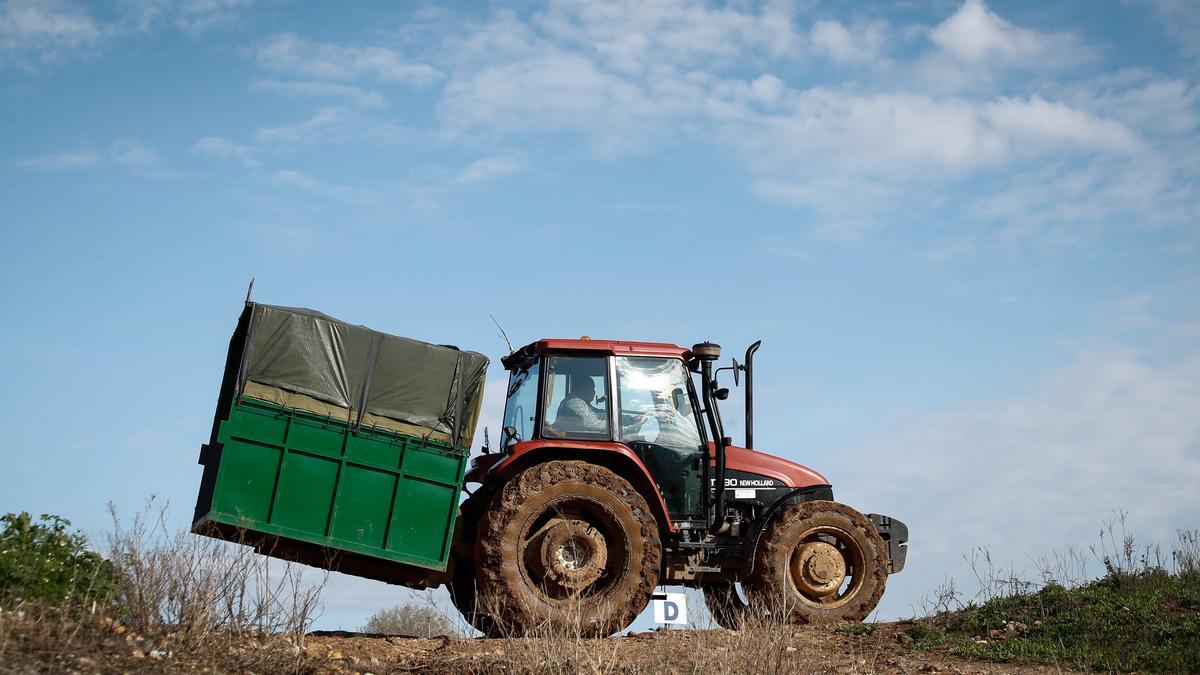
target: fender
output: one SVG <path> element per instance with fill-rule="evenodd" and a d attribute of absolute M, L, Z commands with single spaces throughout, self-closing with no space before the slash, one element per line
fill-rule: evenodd
<path fill-rule="evenodd" d="M 784 485 L 795 488 L 801 488 L 831 484 L 824 476 L 807 467 L 777 456 L 729 444 L 726 449 L 726 464 L 728 469 L 766 476 L 778 480 Z M 715 462 L 716 445 L 710 442 L 710 465 Z"/>
<path fill-rule="evenodd" d="M 744 575 L 748 575 L 753 571 L 754 555 L 762 535 L 766 528 L 775 518 L 784 507 L 804 502 L 817 500 L 834 501 L 832 489 L 829 484 L 808 486 L 793 490 L 785 496 L 777 500 L 758 518 L 753 527 L 748 533 L 743 544 L 742 560 Z"/>
<path fill-rule="evenodd" d="M 484 484 L 496 481 L 506 481 L 528 467 L 547 461 L 562 460 L 583 460 L 603 466 L 630 482 L 646 500 L 662 532 L 673 532 L 674 528 L 661 495 L 644 464 L 631 449 L 619 443 L 564 440 L 533 440 L 514 443 L 509 454 L 492 456 L 484 455 L 474 461 L 464 480 Z"/>

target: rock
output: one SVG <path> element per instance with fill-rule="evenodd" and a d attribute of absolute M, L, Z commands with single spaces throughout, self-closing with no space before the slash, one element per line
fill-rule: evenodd
<path fill-rule="evenodd" d="M 126 627 L 120 624 L 116 624 L 113 628 L 113 631 L 119 635 L 123 634 L 127 631 Z"/>
<path fill-rule="evenodd" d="M 796 647 L 791 646 L 787 646 L 785 651 L 789 653 L 792 653 L 797 651 Z"/>
<path fill-rule="evenodd" d="M 90 667 L 96 665 L 96 660 L 86 657 L 80 657 L 76 660 L 81 667 Z"/>
<path fill-rule="evenodd" d="M 145 658 L 145 653 L 139 649 L 134 649 L 131 654 L 132 657 L 139 659 Z"/>

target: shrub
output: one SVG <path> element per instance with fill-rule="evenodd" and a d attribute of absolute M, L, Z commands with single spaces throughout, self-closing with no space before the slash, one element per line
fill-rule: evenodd
<path fill-rule="evenodd" d="M 85 535 L 70 530 L 70 522 L 58 516 L 42 514 L 36 523 L 28 512 L 10 513 L 0 517 L 0 597 L 30 601 L 42 601 L 54 604 L 78 600 L 84 594 L 90 599 L 107 598 L 114 587 L 115 574 L 111 565 L 98 554 L 90 550 Z"/>
<path fill-rule="evenodd" d="M 450 636 L 458 636 L 459 632 L 454 622 L 431 601 L 423 604 L 409 602 L 382 609 L 370 617 L 362 629 L 363 632 L 428 638 L 445 635 Z"/>

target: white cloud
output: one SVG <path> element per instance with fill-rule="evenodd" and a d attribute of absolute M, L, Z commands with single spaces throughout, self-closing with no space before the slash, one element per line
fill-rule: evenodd
<path fill-rule="evenodd" d="M 940 582 L 945 571 L 962 568 L 961 556 L 977 545 L 988 545 L 1021 568 L 1032 558 L 1072 544 L 1094 543 L 1095 530 L 1117 507 L 1128 511 L 1137 536 L 1167 542 L 1175 528 L 1196 528 L 1200 504 L 1200 403 L 1200 351 L 1195 343 L 1167 360 L 1117 347 L 1089 351 L 1014 396 L 954 409 L 915 414 L 853 448 L 829 454 L 831 464 L 821 467 L 834 482 L 839 499 L 863 509 L 891 514 L 911 526 L 909 568 L 896 580 L 898 587 L 926 592 Z M 892 615 L 904 614 L 905 590 L 884 601 Z"/>
<path fill-rule="evenodd" d="M 55 63 L 97 47 L 105 34 L 105 27 L 85 10 L 69 3 L 58 0 L 8 0 L 0 5 L 0 66 L 12 64 L 26 68 Z"/>
<path fill-rule="evenodd" d="M 257 61 L 266 69 L 312 78 L 339 80 L 354 80 L 365 78 L 416 85 L 428 84 L 441 76 L 440 71 L 430 65 L 406 61 L 399 52 L 385 47 L 371 46 L 345 46 L 310 41 L 293 34 L 282 34 L 271 37 L 257 49 Z"/>
<path fill-rule="evenodd" d="M 638 85 L 602 70 L 585 57 L 556 49 L 548 49 L 538 56 L 486 67 L 453 79 L 445 88 L 437 110 L 444 130 L 452 136 L 466 136 L 479 131 L 520 132 L 533 131 L 537 133 L 575 131 L 596 137 L 593 145 L 602 152 L 637 145 L 639 136 L 662 120 L 666 107 Z"/>
<path fill-rule="evenodd" d="M 1016 26 L 990 10 L 983 0 L 966 0 L 957 12 L 942 22 L 930 32 L 930 40 L 949 55 L 974 64 L 992 64 L 1001 63 L 1035 65 L 1042 66 L 1075 63 L 1090 57 L 1090 53 L 1076 37 L 1066 33 L 1046 33 Z"/>
<path fill-rule="evenodd" d="M 491 180 L 503 176 L 512 174 L 521 171 L 524 167 L 524 162 L 511 157 L 489 157 L 471 162 L 457 174 L 455 181 L 459 183 L 471 183 Z"/>
<path fill-rule="evenodd" d="M 265 91 L 290 96 L 308 98 L 331 98 L 348 100 L 362 107 L 375 108 L 384 106 L 385 100 L 380 93 L 355 86 L 340 83 L 319 81 L 292 81 L 262 80 L 252 83 L 251 88 L 258 91 Z"/>
<path fill-rule="evenodd" d="M 192 154 L 213 158 L 225 161 L 236 161 L 248 168 L 256 168 L 259 163 L 251 149 L 224 138 L 218 137 L 204 137 L 195 143 L 191 150 Z"/>
<path fill-rule="evenodd" d="M 332 129 L 345 120 L 349 113 L 348 109 L 337 107 L 325 107 L 306 120 L 290 125 L 260 129 L 256 133 L 256 137 L 262 142 L 315 142 L 327 139 Z"/>
<path fill-rule="evenodd" d="M 1143 149 L 1145 144 L 1126 127 L 1117 121 L 1099 118 L 1061 103 L 1050 103 L 1036 96 L 1028 99 L 1003 98 L 985 105 L 980 113 L 997 131 L 1014 139 L 1042 146 L 1047 143 L 1059 143 L 1097 150 L 1130 153 Z"/>
<path fill-rule="evenodd" d="M 94 150 L 86 149 L 85 150 L 60 152 L 41 155 L 17 161 L 16 165 L 21 167 L 52 171 L 88 169 L 98 166 L 104 161 L 102 156 Z"/>
<path fill-rule="evenodd" d="M 729 123 L 723 135 L 731 145 L 740 146 L 754 166 L 763 171 L 797 170 L 807 167 L 819 173 L 834 165 L 866 176 L 904 174 L 916 169 L 956 171 L 995 166 L 1020 158 L 1041 156 L 1069 151 L 1131 153 L 1143 147 L 1138 138 L 1120 123 L 1036 97 L 979 102 L 959 97 L 938 97 L 909 93 L 849 94 L 843 91 L 818 88 L 784 94 L 782 103 L 770 114 L 753 114 L 718 121 Z"/>
<path fill-rule="evenodd" d="M 601 62 L 621 72 L 642 72 L 658 63 L 691 64 L 713 60 L 735 63 L 746 58 L 748 52 L 758 52 L 778 58 L 798 55 L 803 39 L 795 29 L 793 3 L 767 2 L 759 12 L 744 11 L 735 6 L 718 8 L 682 0 L 621 0 L 582 3 L 565 0 L 551 0 L 547 7 L 535 15 L 534 23 L 552 37 L 580 47 L 584 53 L 596 53 Z"/>
<path fill-rule="evenodd" d="M 1071 33 L 1033 30 L 1013 24 L 975 0 L 969 0 L 940 25 L 919 32 L 930 37 L 904 64 L 885 54 L 889 36 L 887 24 L 822 20 L 797 34 L 794 14 L 782 22 L 787 37 L 769 38 L 753 29 L 769 11 L 713 10 L 671 2 L 647 3 L 551 4 L 528 21 L 506 10 L 453 41 L 454 64 L 437 110 L 444 135 L 476 144 L 503 141 L 508 136 L 555 136 L 579 141 L 599 156 L 654 152 L 674 142 L 716 143 L 744 161 L 759 195 L 814 210 L 814 228 L 838 239 L 861 239 L 902 206 L 906 214 L 920 213 L 909 192 L 918 189 L 925 204 L 945 204 L 953 190 L 989 171 L 994 181 L 1012 172 L 1023 176 L 1057 163 L 1105 163 L 1095 188 L 1100 194 L 1130 194 L 1136 178 L 1158 175 L 1133 165 L 1155 150 L 1153 139 L 1168 129 L 1189 130 L 1195 123 L 1195 99 L 1185 84 L 1144 78 L 1103 84 L 1094 78 L 1079 87 L 1001 79 L 999 66 L 1054 67 L 1048 73 L 1064 73 L 1096 56 Z M 890 81 L 846 82 L 837 86 L 804 86 L 789 67 L 804 53 L 816 53 L 841 63 L 861 63 Z M 654 30 L 673 31 L 678 40 L 640 40 Z M 1171 181 L 1154 181 L 1142 194 L 1159 194 Z M 730 54 L 741 66 L 736 74 L 723 72 Z M 934 70 L 954 76 L 930 85 Z"/>
<path fill-rule="evenodd" d="M 127 138 L 117 140 L 111 143 L 106 154 L 90 148 L 39 155 L 16 162 L 16 166 L 49 171 L 62 171 L 98 168 L 108 166 L 118 166 L 143 172 L 155 168 L 156 175 L 163 176 L 169 174 L 159 167 L 160 161 L 156 151 L 136 139 Z"/>
<path fill-rule="evenodd" d="M 244 18 L 244 12 L 254 4 L 254 0 L 124 0 L 122 4 L 124 12 L 123 22 L 139 31 L 153 31 L 166 24 L 191 35 L 198 35 L 214 28 L 238 25 Z"/>
<path fill-rule="evenodd" d="M 275 184 L 300 189 L 325 198 L 360 205 L 368 205 L 375 202 L 377 196 L 373 190 L 365 188 L 334 183 L 294 170 L 280 170 L 273 175 L 272 180 Z"/>
<path fill-rule="evenodd" d="M 882 53 L 886 42 L 887 26 L 881 22 L 875 22 L 862 26 L 856 26 L 850 29 L 837 20 L 821 20 L 814 23 L 810 32 L 810 40 L 814 51 L 837 63 L 848 64 L 861 64 L 877 62 Z"/>
<path fill-rule="evenodd" d="M 135 139 L 122 139 L 113 142 L 110 147 L 109 158 L 113 164 L 144 168 L 157 164 L 159 160 L 157 153 L 153 150 Z"/>
<path fill-rule="evenodd" d="M 1195 36 L 1200 35 L 1200 15 L 1194 0 L 1125 0 L 1125 4 L 1133 7 L 1146 9 L 1172 39 L 1176 42 L 1181 53 L 1193 59 L 1200 58 L 1200 40 Z"/>

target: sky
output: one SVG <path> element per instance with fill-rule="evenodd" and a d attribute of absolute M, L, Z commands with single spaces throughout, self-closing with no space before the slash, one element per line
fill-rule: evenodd
<path fill-rule="evenodd" d="M 948 578 L 971 595 L 970 553 L 987 546 L 997 563 L 1032 575 L 1038 556 L 1090 544 L 1118 509 L 1139 541 L 1169 543 L 1177 529 L 1200 527 L 1200 8 L 1188 0 L 687 3 L 679 0 L 455 3 L 308 3 L 280 0 L 0 1 L 0 305 L 8 319 L 0 340 L 0 417 L 9 429 L 0 476 L 0 512 L 58 513 L 92 535 L 108 527 L 107 501 L 132 514 L 150 494 L 170 501 L 177 526 L 189 524 L 229 335 L 252 277 L 256 301 L 312 308 L 387 332 L 482 351 L 493 360 L 483 424 L 499 425 L 503 343 L 489 314 L 518 345 L 546 336 L 719 343 L 735 356 L 758 338 L 755 446 L 822 471 L 841 502 L 905 520 L 912 534 L 907 569 L 890 579 L 878 617 L 908 617 Z M 356 629 L 377 607 L 409 597 L 401 588 L 334 575 L 318 626 Z M 738 392 L 724 409 L 730 431 L 741 440 Z"/>

